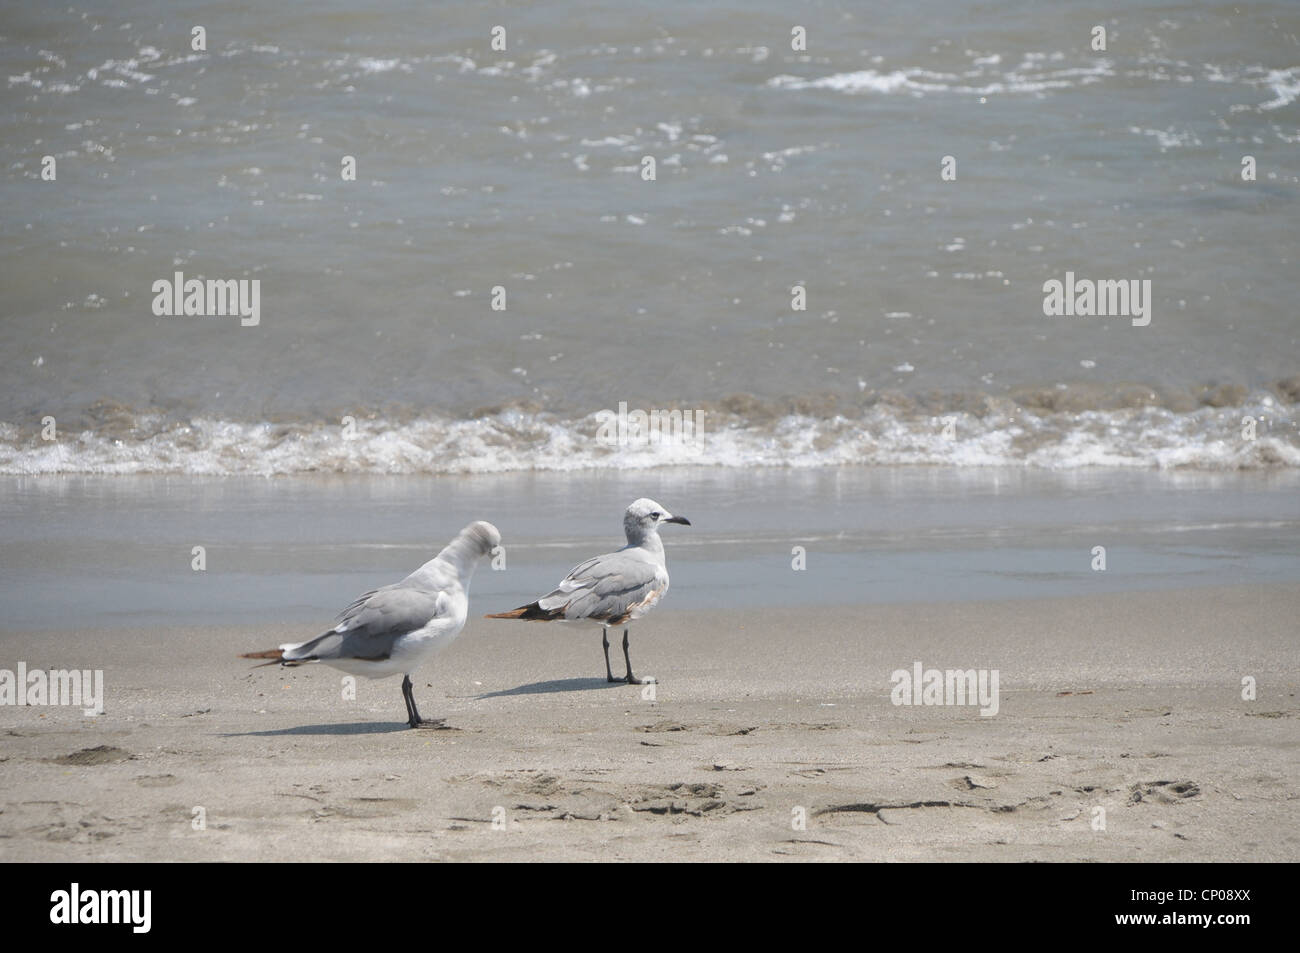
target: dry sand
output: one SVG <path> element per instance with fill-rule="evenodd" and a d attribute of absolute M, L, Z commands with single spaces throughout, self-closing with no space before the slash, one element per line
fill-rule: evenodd
<path fill-rule="evenodd" d="M 597 630 L 472 619 L 460 641 L 418 673 L 416 695 L 424 716 L 447 718 L 446 730 L 406 730 L 397 679 L 358 682 L 356 701 L 341 700 L 341 673 L 321 666 L 253 669 L 236 654 L 315 634 L 311 627 L 191 628 L 7 634 L 0 666 L 104 668 L 107 713 L 86 719 L 77 708 L 0 707 L 0 857 L 6 860 L 639 860 L 1294 861 L 1300 858 L 1300 636 L 1300 594 L 1295 587 L 1241 587 L 1017 602 L 845 607 L 719 615 L 661 609 L 632 632 L 635 669 L 661 679 L 652 701 L 638 687 L 605 685 Z M 907 707 L 891 705 L 889 674 L 919 659 L 926 667 L 999 669 L 1000 713 L 982 718 L 973 707 Z M 1258 700 L 1241 699 L 1242 676 L 1257 679 Z M 204 808 L 206 829 L 194 830 L 194 808 Z"/>

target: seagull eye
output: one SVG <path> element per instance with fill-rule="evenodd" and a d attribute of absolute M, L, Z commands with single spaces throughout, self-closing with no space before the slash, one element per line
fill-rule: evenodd
<path fill-rule="evenodd" d="M 659 519 L 664 515 L 660 512 L 656 512 L 650 514 L 652 518 Z"/>

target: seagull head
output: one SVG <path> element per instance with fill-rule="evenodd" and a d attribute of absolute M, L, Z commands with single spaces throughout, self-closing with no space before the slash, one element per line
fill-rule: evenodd
<path fill-rule="evenodd" d="M 460 578 L 462 584 L 467 586 L 477 564 L 482 557 L 491 553 L 501 544 L 501 535 L 494 525 L 485 521 L 476 521 L 466 526 L 434 559 L 440 561 Z"/>
<path fill-rule="evenodd" d="M 492 523 L 484 521 L 475 521 L 464 528 L 461 532 L 460 537 L 465 539 L 475 550 L 474 556 L 482 556 L 490 553 L 501 544 L 501 534 Z"/>
<path fill-rule="evenodd" d="M 663 523 L 674 523 L 684 525 L 692 525 L 685 517 L 675 516 L 660 504 L 650 498 L 641 498 L 632 503 L 626 511 L 624 521 L 625 531 L 630 542 L 637 540 L 654 531 Z"/>

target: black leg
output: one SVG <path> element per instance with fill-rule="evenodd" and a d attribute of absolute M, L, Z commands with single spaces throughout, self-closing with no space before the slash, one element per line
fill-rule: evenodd
<path fill-rule="evenodd" d="M 408 716 L 408 723 L 412 728 L 416 727 L 420 720 L 415 704 L 413 694 L 413 687 L 409 674 L 404 676 L 401 687 L 402 693 Z"/>
<path fill-rule="evenodd" d="M 607 638 L 607 627 L 602 626 L 602 643 L 604 651 L 607 673 L 607 682 L 613 683 L 624 681 L 621 679 L 615 678 L 612 673 L 608 656 L 609 644 Z"/>
<path fill-rule="evenodd" d="M 643 680 L 634 677 L 631 666 L 629 651 L 628 629 L 625 628 L 623 636 L 623 648 L 627 672 L 625 680 L 628 684 L 636 684 L 634 685 L 646 684 Z"/>
<path fill-rule="evenodd" d="M 443 726 L 444 720 L 427 721 L 422 719 L 418 712 L 413 693 L 413 686 L 409 674 L 404 676 L 402 684 L 402 691 L 408 714 L 408 725 L 412 728 L 436 728 Z"/>

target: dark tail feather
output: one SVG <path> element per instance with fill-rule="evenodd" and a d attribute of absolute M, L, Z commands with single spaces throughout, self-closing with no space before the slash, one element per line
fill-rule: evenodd
<path fill-rule="evenodd" d="M 541 608 L 538 603 L 533 603 L 507 612 L 487 615 L 484 618 L 503 619 L 517 619 L 529 621 L 550 621 L 563 618 L 564 614 L 564 607 L 549 610 Z"/>
<path fill-rule="evenodd" d="M 287 666 L 292 666 L 298 664 L 292 661 L 288 662 L 283 660 L 283 649 L 276 649 L 258 652 L 242 654 L 238 657 L 249 659 L 271 659 L 261 665 L 253 666 L 253 668 L 279 664 Z"/>

